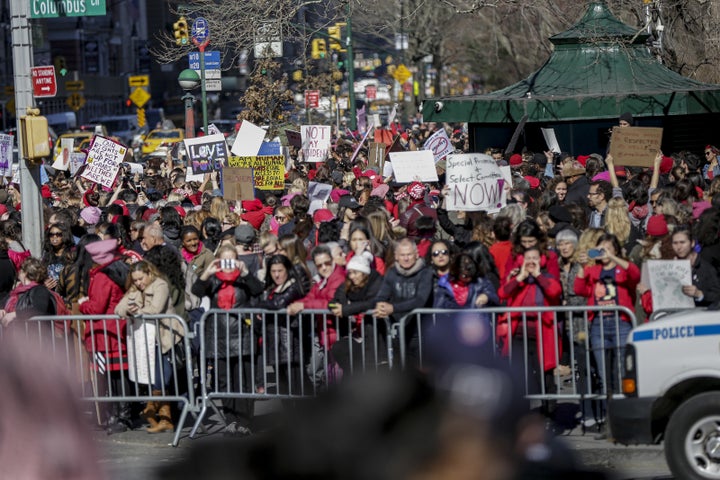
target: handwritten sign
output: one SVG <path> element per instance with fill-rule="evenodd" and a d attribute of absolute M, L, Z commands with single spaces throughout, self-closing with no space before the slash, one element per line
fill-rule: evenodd
<path fill-rule="evenodd" d="M 618 165 L 629 166 L 651 166 L 661 146 L 663 130 L 662 128 L 646 127 L 623 127 L 615 126 L 612 131 L 610 153 L 614 159 L 614 163 Z"/>
<path fill-rule="evenodd" d="M 448 210 L 479 211 L 484 210 L 490 213 L 498 212 L 504 205 L 504 187 L 505 181 L 502 173 L 495 160 L 490 155 L 475 153 L 469 154 L 458 154 L 448 155 L 446 159 L 447 165 L 446 180 L 449 191 L 446 197 Z"/>
<path fill-rule="evenodd" d="M 455 149 L 450 140 L 445 129 L 441 128 L 431 135 L 426 141 L 423 146 L 423 149 L 432 151 L 436 162 L 440 161 L 443 158 L 454 151 Z"/>
<path fill-rule="evenodd" d="M 215 170 L 217 165 L 225 164 L 228 158 L 227 145 L 223 134 L 217 134 L 194 138 L 189 138 L 184 140 L 188 161 L 194 174 L 208 173 Z"/>
<path fill-rule="evenodd" d="M 252 168 L 255 188 L 265 190 L 282 190 L 284 187 L 285 163 L 285 158 L 281 155 L 275 155 L 273 156 L 253 156 L 239 157 L 231 156 L 228 162 L 228 167 L 247 168 Z"/>
<path fill-rule="evenodd" d="M 101 136 L 95 136 L 87 156 L 86 167 L 81 176 L 106 188 L 111 188 L 117 175 L 119 168 L 125 157 L 127 150 L 125 146 L 108 138 Z"/>
<path fill-rule="evenodd" d="M 669 308 L 693 308 L 695 305 L 693 299 L 682 292 L 682 286 L 692 284 L 692 274 L 691 265 L 689 260 L 647 260 L 647 265 L 654 310 Z"/>
<path fill-rule="evenodd" d="M 246 120 L 244 120 L 239 129 L 230 152 L 237 156 L 253 156 L 257 155 L 261 144 L 267 132 L 262 128 L 257 126 Z"/>
<path fill-rule="evenodd" d="M 74 138 L 61 138 L 61 151 L 57 158 L 52 165 L 53 169 L 67 171 L 69 168 L 70 154 L 74 152 Z"/>
<path fill-rule="evenodd" d="M 254 190 L 253 169 L 249 168 L 235 168 L 227 167 L 223 169 L 223 195 L 225 199 L 234 200 L 250 200 L 254 199 Z"/>
<path fill-rule="evenodd" d="M 320 125 L 303 125 L 301 128 L 302 148 L 303 156 L 305 162 L 321 162 L 326 159 L 331 143 L 331 127 Z"/>
<path fill-rule="evenodd" d="M 427 150 L 419 150 L 421 151 L 399 152 L 393 152 L 389 153 L 392 164 L 392 170 L 396 181 L 400 183 L 410 183 L 416 180 L 424 182 L 437 182 L 438 180 L 434 157 L 431 151 Z"/>
<path fill-rule="evenodd" d="M 8 176 L 12 176 L 13 152 L 13 145 L 14 137 L 6 134 L 0 134 L 0 176 L 6 177 Z"/>

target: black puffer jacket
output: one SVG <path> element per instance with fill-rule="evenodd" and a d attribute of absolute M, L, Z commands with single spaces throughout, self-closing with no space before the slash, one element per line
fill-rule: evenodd
<path fill-rule="evenodd" d="M 238 313 L 219 313 L 207 316 L 204 331 L 207 352 L 208 356 L 216 356 L 220 358 L 239 356 L 242 347 L 242 355 L 249 355 L 251 351 L 251 344 L 252 338 L 249 323 L 244 321 L 245 317 L 239 318 Z M 234 283 L 235 299 L 233 310 L 245 307 L 249 309 L 253 299 L 261 294 L 263 290 L 263 285 L 254 275 L 250 274 L 243 276 L 238 276 Z M 199 297 L 208 296 L 211 302 L 211 309 L 219 309 L 218 302 L 218 292 L 223 284 L 215 275 L 206 280 L 197 279 L 191 289 L 191 293 Z M 217 345 L 214 339 L 217 335 Z"/>
<path fill-rule="evenodd" d="M 263 338 L 266 346 L 267 364 L 274 365 L 281 363 L 287 363 L 291 358 L 293 362 L 299 360 L 299 333 L 295 323 L 284 314 L 267 314 L 264 319 L 255 318 L 254 325 L 256 335 Z M 285 309 L 288 305 L 304 296 L 301 285 L 292 277 L 280 287 L 266 290 L 256 305 L 257 308 L 269 310 L 278 310 Z M 276 356 L 275 346 L 277 342 L 278 347 Z"/>

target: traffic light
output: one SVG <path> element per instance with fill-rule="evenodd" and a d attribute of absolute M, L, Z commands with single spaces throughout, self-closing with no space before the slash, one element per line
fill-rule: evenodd
<path fill-rule="evenodd" d="M 312 44 L 311 57 L 314 59 L 325 59 L 327 52 L 326 43 L 324 39 L 313 39 Z"/>
<path fill-rule="evenodd" d="M 186 46 L 189 42 L 189 38 L 188 25 L 185 17 L 180 17 L 173 25 L 175 41 L 177 45 L 182 46 Z"/>
<path fill-rule="evenodd" d="M 344 47 L 344 30 L 347 24 L 345 22 L 337 23 L 333 26 L 328 27 L 328 34 L 330 38 L 329 43 L 330 49 L 340 52 L 345 52 L 346 50 Z"/>
<path fill-rule="evenodd" d="M 65 76 L 68 72 L 66 62 L 66 60 L 64 56 L 56 56 L 54 60 L 54 65 L 56 70 L 60 75 L 61 76 Z"/>

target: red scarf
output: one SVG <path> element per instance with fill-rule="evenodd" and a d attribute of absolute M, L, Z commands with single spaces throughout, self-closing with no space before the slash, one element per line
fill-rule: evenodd
<path fill-rule="evenodd" d="M 469 284 L 459 281 L 451 281 L 450 283 L 455 300 L 458 306 L 463 306 L 467 303 L 469 291 Z"/>
<path fill-rule="evenodd" d="M 219 308 L 225 310 L 231 310 L 235 305 L 236 299 L 234 283 L 240 274 L 240 270 L 234 270 L 231 272 L 218 271 L 216 274 L 217 278 L 222 282 L 219 291 L 218 290 L 217 303 Z"/>
<path fill-rule="evenodd" d="M 202 252 L 203 245 L 201 241 L 198 245 L 198 248 L 194 255 L 183 247 L 181 250 L 181 253 L 186 262 L 189 263 L 198 255 Z"/>
<path fill-rule="evenodd" d="M 6 303 L 5 308 L 6 312 L 14 312 L 20 295 L 26 292 L 39 285 L 37 282 L 31 282 L 26 285 L 20 284 L 14 289 L 10 292 L 9 297 Z"/>

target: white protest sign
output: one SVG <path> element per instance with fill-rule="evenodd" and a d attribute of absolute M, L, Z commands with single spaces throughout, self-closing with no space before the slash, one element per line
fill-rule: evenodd
<path fill-rule="evenodd" d="M 53 168 L 57 170 L 63 170 L 65 171 L 69 169 L 69 164 L 71 155 L 74 151 L 74 138 L 61 138 L 61 151 L 57 158 L 52 165 Z"/>
<path fill-rule="evenodd" d="M 329 151 L 331 143 L 331 127 L 320 125 L 302 125 L 301 130 L 302 147 L 303 157 L 305 162 L 321 162 L 325 160 Z"/>
<path fill-rule="evenodd" d="M 393 152 L 389 154 L 395 179 L 398 183 L 410 183 L 417 180 L 424 182 L 437 182 L 438 180 L 433 153 L 428 150 L 419 150 L 421 151 Z"/>
<path fill-rule="evenodd" d="M 208 132 L 207 132 L 209 135 L 222 134 L 222 131 L 214 124 L 212 123 L 208 125 Z"/>
<path fill-rule="evenodd" d="M 81 176 L 84 178 L 108 188 L 112 187 L 119 168 L 126 154 L 127 148 L 123 145 L 105 137 L 101 136 L 95 136 L 91 147 L 87 155 L 86 165 L 87 166 Z"/>
<path fill-rule="evenodd" d="M 310 203 L 309 213 L 312 215 L 316 210 L 321 209 L 329 197 L 332 190 L 332 186 L 327 184 L 316 182 L 309 182 L 308 187 L 308 195 Z"/>
<path fill-rule="evenodd" d="M 86 154 L 82 152 L 73 152 L 70 156 L 70 170 L 71 176 L 75 176 L 80 168 L 85 164 L 86 158 Z"/>
<path fill-rule="evenodd" d="M 13 153 L 13 145 L 14 137 L 6 134 L 0 134 L 0 176 L 6 177 L 12 175 Z"/>
<path fill-rule="evenodd" d="M 265 137 L 266 131 L 262 128 L 257 126 L 246 120 L 244 120 L 241 125 L 231 149 L 232 153 L 237 156 L 256 156 Z"/>
<path fill-rule="evenodd" d="M 693 298 L 682 293 L 682 286 L 688 285 L 692 285 L 692 268 L 689 260 L 648 260 L 647 263 L 648 274 L 653 303 L 653 310 L 657 310 L 669 308 L 673 309 L 682 308 L 693 308 L 695 305 Z"/>
<path fill-rule="evenodd" d="M 136 174 L 143 175 L 144 170 L 142 165 L 138 163 L 129 163 L 127 164 L 130 169 L 131 174 Z"/>
<path fill-rule="evenodd" d="M 559 153 L 561 152 L 559 144 L 556 137 L 554 129 L 550 128 L 541 128 L 542 133 L 549 150 L 554 153 Z"/>
<path fill-rule="evenodd" d="M 444 128 L 441 128 L 431 135 L 425 142 L 422 149 L 432 151 L 436 162 L 440 161 L 441 159 L 455 150 Z"/>
<path fill-rule="evenodd" d="M 228 159 L 227 145 L 223 133 L 194 138 L 184 139 L 188 161 L 193 173 L 196 174 L 208 173 L 215 170 L 218 165 L 226 164 Z"/>
<path fill-rule="evenodd" d="M 446 159 L 447 165 L 446 180 L 449 191 L 446 196 L 447 210 L 479 211 L 483 210 L 492 213 L 499 211 L 503 204 L 503 196 L 505 180 L 501 171 L 496 162 L 490 155 L 475 153 L 469 154 L 457 154 L 449 155 Z"/>

